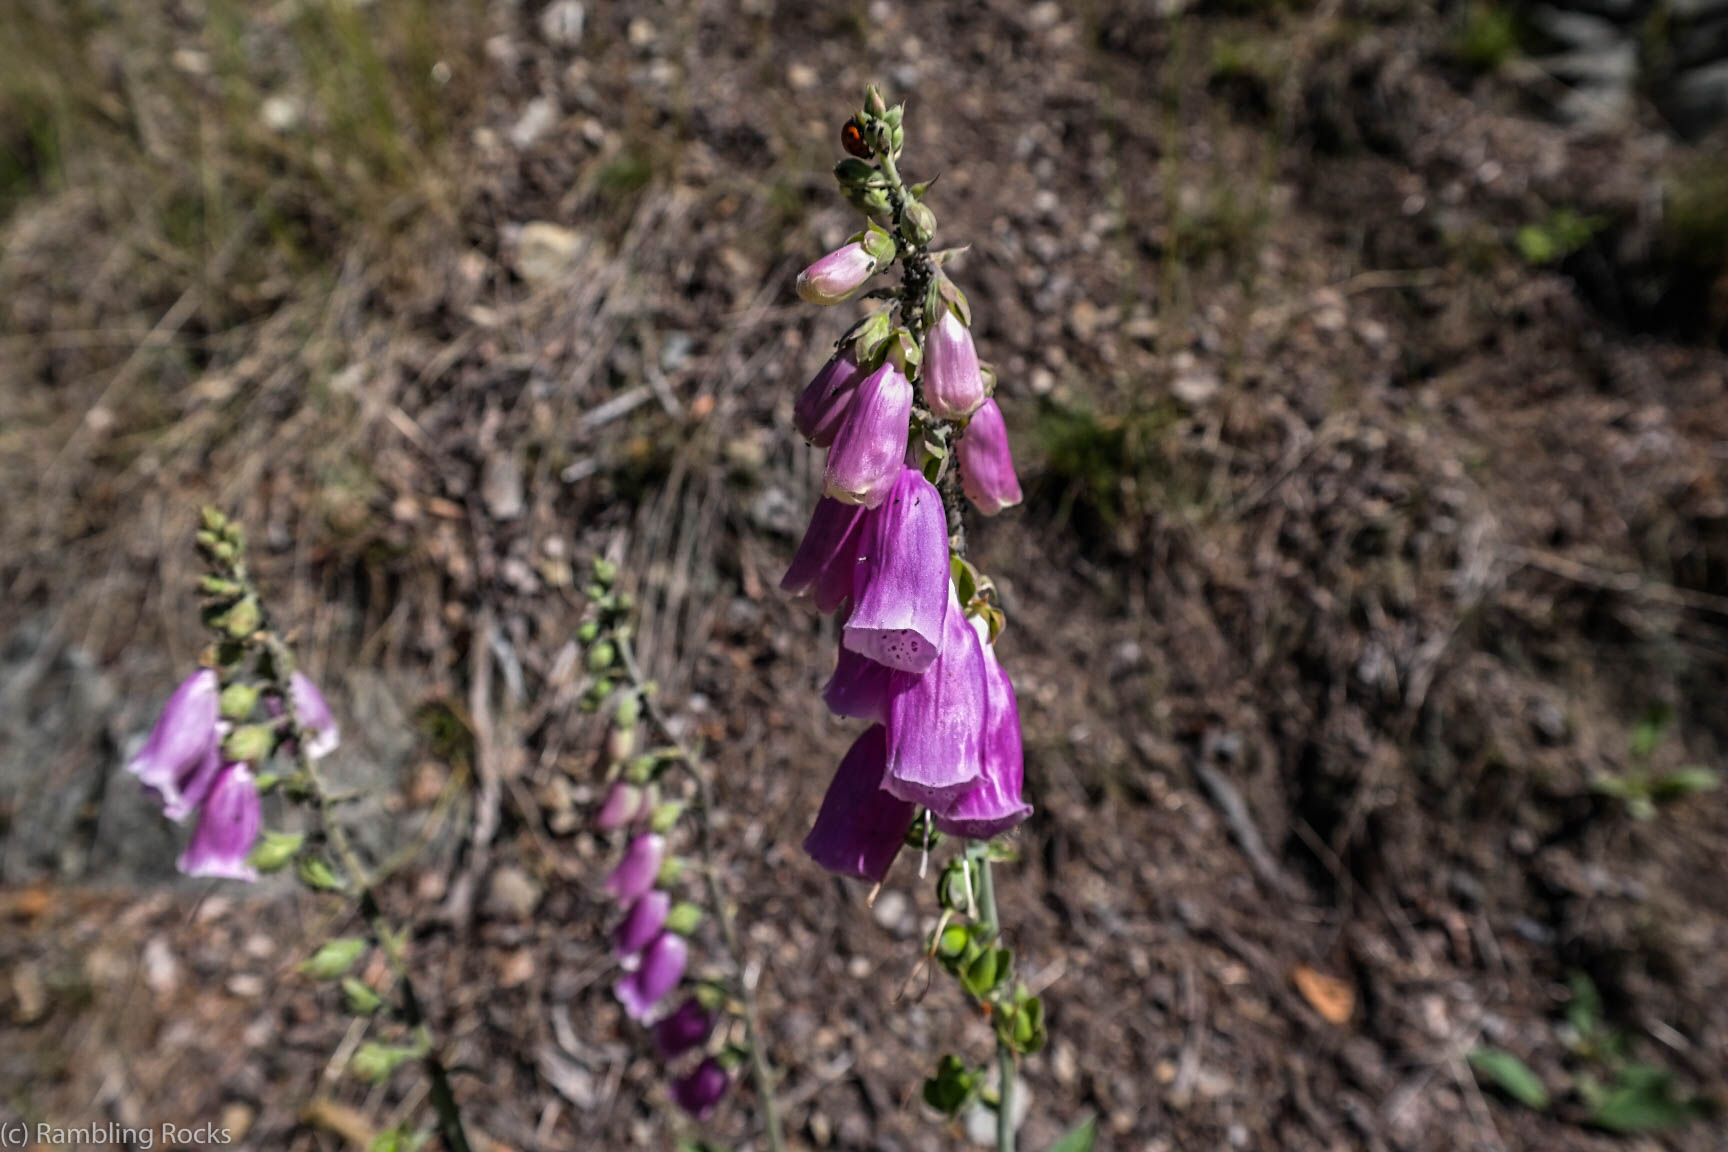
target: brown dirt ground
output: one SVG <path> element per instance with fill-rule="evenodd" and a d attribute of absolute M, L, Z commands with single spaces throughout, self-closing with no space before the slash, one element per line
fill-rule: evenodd
<path fill-rule="evenodd" d="M 915 1102 L 919 1078 L 944 1047 L 987 1048 L 951 986 L 907 981 L 931 895 L 904 862 L 876 907 L 812 869 L 797 847 L 849 732 L 820 709 L 833 628 L 773 588 L 814 490 L 817 460 L 789 431 L 790 400 L 846 320 L 795 304 L 794 271 L 851 227 L 825 177 L 836 121 L 870 78 L 908 99 L 913 173 L 943 173 L 933 197 L 994 361 L 1031 496 L 1025 509 L 972 527 L 975 560 L 1000 583 L 1011 622 L 1001 649 L 1022 697 L 1034 815 L 1002 880 L 1011 936 L 1049 1004 L 1051 1048 L 1028 1062 L 1030 1149 L 1095 1111 L 1106 1149 L 1728 1148 L 1718 1120 L 1631 1140 L 1591 1130 L 1564 1086 L 1583 1070 L 1562 1027 L 1571 973 L 1589 973 L 1634 1051 L 1706 1093 L 1728 1082 L 1728 793 L 1698 797 L 1639 824 L 1589 786 L 1627 765 L 1630 730 L 1653 704 L 1676 715 L 1657 764 L 1721 763 L 1728 678 L 1728 395 L 1721 352 L 1600 291 L 1674 146 L 1636 124 L 1587 134 L 1553 127 L 1515 78 L 1473 79 L 1445 62 L 1441 20 L 1354 7 L 1168 20 L 1130 2 L 1067 9 L 987 0 L 916 5 L 592 6 L 579 50 L 549 48 L 531 6 L 492 18 L 515 52 L 487 64 L 465 207 L 402 267 L 345 266 L 316 316 L 270 313 L 105 395 L 128 352 L 47 340 L 90 287 L 54 274 L 119 241 L 102 206 L 69 195 L 23 207 L 4 227 L 8 336 L 7 457 L 3 625 L 46 615 L 124 686 L 130 726 L 195 648 L 189 510 L 216 499 L 252 524 L 264 579 L 326 680 L 376 665 L 405 703 L 440 702 L 490 734 L 480 753 L 507 784 L 487 867 L 525 869 L 545 890 L 531 913 L 478 898 L 471 916 L 444 915 L 478 866 L 461 836 L 441 835 L 389 894 L 393 910 L 423 924 L 413 946 L 473 1124 L 508 1148 L 669 1147 L 676 1126 L 645 1043 L 610 1000 L 601 844 L 568 815 L 591 799 L 600 729 L 571 706 L 583 686 L 563 660 L 583 606 L 568 577 L 598 551 L 619 555 L 644 604 L 642 655 L 711 754 L 726 814 L 721 833 L 797 1146 L 929 1150 L 955 1143 Z M 409 1075 L 370 1093 L 335 1073 L 348 1024 L 295 969 L 331 910 L 295 894 L 56 884 L 10 890 L 0 942 L 0 1109 L 55 1119 L 245 1120 L 253 1148 L 337 1148 L 300 1110 L 320 1094 L 381 1125 L 423 1104 Z M 1607 215 L 1614 231 L 1557 271 L 1520 264 L 1506 237 L 1556 203 Z M 1523 1055 L 1561 1100 L 1542 1115 L 1477 1090 L 1462 1058 L 1483 1042 Z M 541 219 L 576 227 L 584 244 L 567 279 L 535 292 L 513 273 L 517 224 Z M 1213 69 L 1220 39 L 1272 46 L 1298 77 L 1287 85 Z M 428 740 L 397 806 L 428 811 L 462 758 Z M 1303 967 L 1341 980 L 1355 997 L 1349 1019 L 1329 1023 L 1294 982 Z M 557 126 L 524 149 L 507 138 L 525 101 L 556 92 Z M 88 323 L 149 328 L 176 297 L 138 293 Z M 757 1148 L 746 1090 L 714 1121 L 714 1139 Z M 623 190 L 594 175 L 626 153 L 647 172 Z M 446 827 L 467 833 L 475 805 L 461 786 Z"/>

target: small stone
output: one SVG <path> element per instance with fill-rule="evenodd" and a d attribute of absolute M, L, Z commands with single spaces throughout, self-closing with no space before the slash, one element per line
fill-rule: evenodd
<path fill-rule="evenodd" d="M 993 1147 L 996 1143 L 996 1112 L 976 1099 L 960 1117 L 968 1141 L 978 1146 Z M 1011 1109 L 1011 1118 L 1016 1132 L 1022 1127 L 1030 1110 L 1032 1093 L 1023 1077 L 1015 1076 Z M 990 1078 L 991 1095 L 995 1095 L 994 1089 L 1000 1082 L 999 1066 L 992 1066 Z"/>
<path fill-rule="evenodd" d="M 45 1014 L 47 1006 L 46 989 L 40 973 L 34 964 L 26 962 L 14 969 L 11 980 L 14 1003 L 14 1018 L 17 1023 L 23 1025 L 34 1023 Z"/>
<path fill-rule="evenodd" d="M 904 938 L 912 934 L 916 926 L 912 903 L 906 895 L 896 890 L 886 890 L 879 895 L 872 909 L 875 920 L 883 928 L 898 937 Z"/>
<path fill-rule="evenodd" d="M 160 998 L 167 998 L 179 987 L 180 966 L 166 940 L 158 935 L 147 941 L 142 951 L 141 960 L 144 984 Z"/>
<path fill-rule="evenodd" d="M 1529 711 L 1529 719 L 1532 730 L 1539 742 L 1548 747 L 1557 747 L 1567 743 L 1569 728 L 1565 714 L 1551 700 L 1539 699 L 1532 702 Z"/>
<path fill-rule="evenodd" d="M 807 64 L 795 63 L 788 68 L 787 75 L 787 81 L 790 87 L 799 91 L 807 90 L 815 86 L 819 79 L 816 71 Z"/>
<path fill-rule="evenodd" d="M 226 986 L 230 994 L 241 999 L 258 999 L 265 991 L 265 983 L 261 977 L 248 973 L 239 973 L 230 978 Z"/>
<path fill-rule="evenodd" d="M 1202 407 L 1216 396 L 1220 387 L 1220 381 L 1216 374 L 1199 363 L 1192 353 L 1182 352 L 1174 356 L 1172 365 L 1174 373 L 1170 388 L 1172 396 L 1185 406 L 1192 409 Z"/>
<path fill-rule="evenodd" d="M 516 247 L 515 269 L 531 287 L 540 288 L 564 278 L 583 246 L 581 235 L 575 231 L 546 221 L 534 221 L 523 225 L 519 231 Z"/>
<path fill-rule="evenodd" d="M 255 1113 L 252 1107 L 245 1103 L 236 1101 L 228 1104 L 221 1111 L 218 1124 L 223 1144 L 237 1144 L 243 1141 L 248 1133 L 255 1119 Z"/>
<path fill-rule="evenodd" d="M 482 479 L 482 496 L 493 519 L 503 521 L 513 520 L 521 515 L 524 508 L 524 482 L 521 468 L 514 453 L 502 450 L 491 453 L 485 464 Z"/>
<path fill-rule="evenodd" d="M 264 126 L 273 132 L 285 134 L 299 126 L 302 118 L 302 109 L 300 104 L 292 98 L 281 95 L 273 95 L 264 99 L 259 108 L 259 117 Z"/>
<path fill-rule="evenodd" d="M 652 44 L 657 36 L 657 31 L 653 23 L 645 18 L 638 17 L 631 20 L 627 29 L 627 38 L 629 43 L 633 48 L 642 49 Z"/>
<path fill-rule="evenodd" d="M 519 149 L 527 149 L 543 137 L 556 121 L 557 109 L 551 98 L 537 97 L 529 102 L 509 132 L 510 141 Z"/>
<path fill-rule="evenodd" d="M 486 900 L 486 910 L 494 917 L 503 920 L 526 920 L 538 905 L 543 893 L 542 886 L 522 869 L 512 865 L 505 865 L 494 871 L 491 876 Z"/>
<path fill-rule="evenodd" d="M 498 967 L 498 979 L 500 986 L 507 989 L 521 986 L 533 978 L 536 971 L 536 961 L 531 949 L 524 948 L 506 954 L 500 961 Z"/>
<path fill-rule="evenodd" d="M 561 47 L 573 47 L 581 41 L 585 29 L 586 11 L 584 5 L 576 0 L 556 0 L 542 12 L 539 25 L 542 36 L 550 44 Z"/>

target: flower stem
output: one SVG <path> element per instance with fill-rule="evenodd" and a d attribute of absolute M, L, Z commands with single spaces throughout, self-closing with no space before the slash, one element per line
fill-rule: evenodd
<path fill-rule="evenodd" d="M 1013 1113 L 1016 1079 L 1015 1056 L 1007 1041 L 997 1036 L 997 1055 L 999 1079 L 996 1129 L 996 1145 L 998 1152 L 1014 1152 L 1016 1137 Z M 980 882 L 980 909 L 985 923 L 997 939 L 1001 937 L 1001 926 L 990 860 L 987 853 L 980 853 L 978 857 Z"/>
<path fill-rule="evenodd" d="M 621 628 L 615 642 L 620 661 L 643 702 L 645 714 L 667 744 L 675 751 L 677 760 L 691 781 L 696 793 L 695 822 L 708 902 L 720 928 L 723 945 L 736 976 L 734 992 L 739 1001 L 753 1080 L 760 1103 L 761 1118 L 771 1152 L 784 1152 L 784 1139 L 774 1093 L 774 1072 L 761 1037 L 755 994 L 745 973 L 745 956 L 730 909 L 720 888 L 709 817 L 714 809 L 711 787 L 694 754 L 673 731 L 670 721 L 651 694 L 644 690 L 646 683 L 628 637 Z"/>
<path fill-rule="evenodd" d="M 260 626 L 245 642 L 269 656 L 267 686 L 282 706 L 282 736 L 293 741 L 296 765 L 315 806 L 322 829 L 357 894 L 358 909 L 373 940 L 384 955 L 400 993 L 401 1016 L 422 1052 L 421 1061 L 429 1080 L 430 1098 L 437 1116 L 440 1135 L 449 1152 L 471 1152 L 459 1106 L 409 969 L 401 933 L 391 925 L 375 895 L 377 877 L 367 868 L 334 811 L 337 801 L 321 776 L 309 751 L 310 740 L 298 717 L 290 682 L 294 661 L 288 645 L 270 624 L 263 600 L 241 560 L 233 562 L 228 575 L 260 606 Z"/>

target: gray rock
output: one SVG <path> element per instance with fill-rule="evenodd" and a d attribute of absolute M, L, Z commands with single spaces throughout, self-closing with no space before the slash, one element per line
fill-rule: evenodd
<path fill-rule="evenodd" d="M 584 5 L 576 0 L 556 0 L 541 13 L 539 25 L 542 36 L 550 44 L 561 47 L 573 47 L 581 41 L 585 29 L 586 13 Z"/>
<path fill-rule="evenodd" d="M 1600 85 L 1631 85 L 1638 72 L 1638 50 L 1635 41 L 1621 41 L 1590 49 L 1585 49 L 1545 58 L 1539 61 L 1542 67 L 1562 80 L 1571 83 L 1592 83 Z"/>
<path fill-rule="evenodd" d="M 1667 7 L 1670 17 L 1677 21 L 1693 21 L 1720 14 L 1728 15 L 1728 0 L 1667 0 Z"/>

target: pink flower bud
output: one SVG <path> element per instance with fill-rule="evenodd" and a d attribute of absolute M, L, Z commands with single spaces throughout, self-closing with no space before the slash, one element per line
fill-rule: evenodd
<path fill-rule="evenodd" d="M 162 805 L 165 815 L 179 823 L 202 803 L 214 783 L 220 764 L 218 755 L 219 685 L 215 671 L 203 668 L 185 679 L 168 699 L 143 747 L 126 767 Z"/>
<path fill-rule="evenodd" d="M 708 1058 L 689 1073 L 673 1081 L 670 1089 L 674 1102 L 698 1121 L 707 1118 L 724 1095 L 729 1085 L 729 1075 L 716 1059 Z"/>
<path fill-rule="evenodd" d="M 908 439 L 908 424 L 913 398 L 912 386 L 894 363 L 889 360 L 861 383 L 829 451 L 825 473 L 825 495 L 846 503 L 875 507 L 880 505 L 904 464 Z"/>
<path fill-rule="evenodd" d="M 594 820 L 596 829 L 603 832 L 610 832 L 634 823 L 645 811 L 647 798 L 644 790 L 624 780 L 617 780 L 611 787 Z"/>
<path fill-rule="evenodd" d="M 895 671 L 887 708 L 887 771 L 882 787 L 892 794 L 943 814 L 982 773 L 981 750 L 987 702 L 983 656 L 977 634 L 967 621 L 952 590 L 939 655 L 923 674 Z"/>
<path fill-rule="evenodd" d="M 653 887 L 658 876 L 664 852 L 664 839 L 659 835 L 647 834 L 636 837 L 628 846 L 623 857 L 606 881 L 606 889 L 620 904 L 630 904 Z"/>
<path fill-rule="evenodd" d="M 944 621 L 952 598 L 946 518 L 940 494 L 916 468 L 901 466 L 885 501 L 868 515 L 854 579 L 854 608 L 844 627 L 842 645 L 888 667 L 915 673 L 925 671 L 937 657 Z"/>
<path fill-rule="evenodd" d="M 873 725 L 857 739 L 838 767 L 826 793 L 815 822 L 802 847 L 816 863 L 831 873 L 880 883 L 896 858 L 915 815 L 915 805 L 885 792 L 882 787 L 887 760 L 887 736 L 883 725 Z"/>
<path fill-rule="evenodd" d="M 297 671 L 291 677 L 290 690 L 298 723 L 307 733 L 307 754 L 314 760 L 320 759 L 336 749 L 339 743 L 339 729 L 329 705 L 324 696 L 310 678 Z"/>
<path fill-rule="evenodd" d="M 797 279 L 797 290 L 799 297 L 809 303 L 827 306 L 842 302 L 858 291 L 876 271 L 877 263 L 861 242 L 853 242 L 825 255 L 803 271 Z"/>
<path fill-rule="evenodd" d="M 246 863 L 262 826 L 261 803 L 250 767 L 244 761 L 226 765 L 216 780 L 203 804 L 191 841 L 177 862 L 178 870 L 191 877 L 216 877 L 250 882 L 257 880 L 257 872 Z"/>
<path fill-rule="evenodd" d="M 925 346 L 922 379 L 925 400 L 932 413 L 940 419 L 955 420 L 971 416 L 987 398 L 985 383 L 970 331 L 952 309 L 943 308 L 939 319 L 928 335 Z"/>
<path fill-rule="evenodd" d="M 640 966 L 620 979 L 614 987 L 615 994 L 631 1019 L 642 1020 L 680 982 L 687 963 L 688 947 L 684 937 L 670 932 L 662 932 L 643 951 Z"/>
<path fill-rule="evenodd" d="M 825 448 L 831 445 L 855 396 L 858 386 L 866 375 L 849 348 L 833 356 L 804 389 L 794 405 L 794 424 L 802 436 L 813 445 Z"/>
<path fill-rule="evenodd" d="M 958 439 L 957 456 L 963 490 L 968 498 L 986 515 L 994 515 L 1003 509 L 1021 503 L 1022 493 L 1010 451 L 1006 427 L 999 408 L 994 399 L 988 399 L 973 415 Z"/>
<path fill-rule="evenodd" d="M 987 626 L 979 618 L 972 623 L 979 636 L 985 670 L 986 710 L 982 749 L 982 772 L 977 781 L 935 818 L 936 827 L 946 833 L 968 839 L 989 839 L 1019 825 L 1033 810 L 1022 798 L 1024 764 L 1021 730 L 1016 698 L 1009 676 L 996 657 L 994 646 L 987 641 Z"/>
<path fill-rule="evenodd" d="M 639 953 L 660 934 L 670 909 L 670 896 L 663 891 L 651 890 L 637 899 L 614 931 L 614 956 L 621 960 Z"/>

